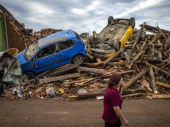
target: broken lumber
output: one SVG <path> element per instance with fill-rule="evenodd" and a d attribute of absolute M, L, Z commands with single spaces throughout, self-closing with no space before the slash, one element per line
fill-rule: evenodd
<path fill-rule="evenodd" d="M 151 90 L 149 83 L 145 78 L 144 75 L 143 77 L 140 81 L 142 86 L 146 87 L 150 92 L 152 92 L 152 88 Z"/>
<path fill-rule="evenodd" d="M 138 36 L 135 41 L 132 47 L 131 51 L 129 55 L 131 56 L 133 52 L 133 51 L 135 48 L 137 44 L 138 43 L 144 28 L 146 24 L 146 23 L 145 21 L 142 25 L 142 26 L 139 31 Z"/>
<path fill-rule="evenodd" d="M 125 86 L 121 89 L 123 90 L 127 89 L 129 87 L 136 81 L 142 77 L 142 76 L 146 74 L 148 70 L 146 69 L 148 68 L 144 68 L 142 71 L 132 78 L 126 83 L 125 82 Z"/>
<path fill-rule="evenodd" d="M 152 98 L 155 99 L 169 99 L 170 97 L 170 95 L 152 95 Z"/>
<path fill-rule="evenodd" d="M 60 75 L 62 76 L 49 77 L 44 79 L 40 79 L 39 81 L 39 85 L 40 84 L 51 82 L 62 80 L 73 78 L 80 77 L 81 76 L 80 73 L 72 73 L 74 74 Z"/>
<path fill-rule="evenodd" d="M 57 68 L 52 72 L 48 74 L 45 75 L 49 77 L 56 75 L 59 75 L 64 73 L 70 71 L 79 67 L 79 64 L 75 63 L 76 64 L 68 64 L 68 65 Z"/>
<path fill-rule="evenodd" d="M 163 32 L 158 26 L 157 28 L 158 30 L 161 34 L 166 40 L 170 45 L 170 41 Z"/>
<path fill-rule="evenodd" d="M 104 61 L 103 66 L 105 67 L 108 63 L 109 62 L 113 59 L 120 55 L 122 51 L 124 51 L 125 48 L 123 48 L 121 49 L 114 54 Z"/>
<path fill-rule="evenodd" d="M 153 91 L 154 94 L 158 94 L 157 86 L 156 85 L 155 78 L 154 74 L 153 69 L 150 65 L 149 68 L 149 73 L 151 81 L 151 83 Z"/>
<path fill-rule="evenodd" d="M 135 94 L 122 95 L 122 99 L 125 98 L 129 97 L 142 96 L 145 94 L 143 93 L 133 93 Z"/>
<path fill-rule="evenodd" d="M 156 84 L 160 86 L 167 87 L 165 88 L 170 88 L 170 84 L 169 84 L 162 82 L 156 81 Z"/>
<path fill-rule="evenodd" d="M 79 69 L 83 72 L 89 72 L 93 73 L 102 74 L 108 73 L 108 72 L 100 69 L 94 68 L 83 67 L 79 67 Z"/>
<path fill-rule="evenodd" d="M 123 65 L 127 65 L 128 63 L 124 61 L 125 62 L 109 62 L 108 65 L 113 66 Z"/>
<path fill-rule="evenodd" d="M 98 96 L 100 96 L 104 95 L 104 92 L 98 92 L 100 93 L 93 92 L 91 93 L 82 93 L 78 94 L 78 98 L 81 99 L 86 98 L 90 98 Z"/>
<path fill-rule="evenodd" d="M 90 67 L 97 67 L 101 65 L 102 64 L 103 64 L 102 60 L 99 64 L 99 62 L 97 63 L 92 63 L 84 62 L 83 65 L 86 65 Z"/>
<path fill-rule="evenodd" d="M 61 84 L 64 86 L 64 85 L 68 85 L 81 82 L 87 81 L 93 79 L 91 78 L 87 78 L 89 79 L 85 79 L 74 81 Z"/>
<path fill-rule="evenodd" d="M 88 53 L 87 52 L 87 57 L 90 58 L 91 61 L 94 61 L 94 57 Z"/>
<path fill-rule="evenodd" d="M 151 66 L 156 69 L 156 70 L 161 72 L 162 74 L 170 76 L 170 73 L 157 67 L 158 66 L 155 66 L 147 62 L 145 63 L 150 66 Z"/>
<path fill-rule="evenodd" d="M 136 61 L 140 58 L 145 51 L 143 50 L 139 52 L 133 59 L 130 63 L 129 67 L 127 68 L 131 69 L 131 68 Z"/>
<path fill-rule="evenodd" d="M 137 88 L 139 89 L 134 89 L 124 90 L 122 93 L 122 95 L 132 94 L 137 93 L 141 93 L 146 92 L 146 89 L 144 88 Z"/>

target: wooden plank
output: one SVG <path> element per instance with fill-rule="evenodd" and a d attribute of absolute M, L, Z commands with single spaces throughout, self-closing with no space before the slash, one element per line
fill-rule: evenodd
<path fill-rule="evenodd" d="M 59 75 L 67 72 L 75 69 L 79 67 L 79 64 L 75 63 L 76 64 L 69 64 L 66 66 L 61 67 L 54 69 L 56 70 L 48 74 L 45 75 L 49 77 L 56 75 Z"/>
<path fill-rule="evenodd" d="M 166 40 L 170 45 L 170 40 L 169 40 L 167 36 L 166 38 L 166 36 L 163 32 L 158 26 L 157 28 L 158 30 L 161 34 Z"/>
<path fill-rule="evenodd" d="M 64 83 L 61 85 L 68 85 L 81 82 L 87 81 L 93 79 L 91 78 L 86 78 L 88 79 L 84 79 L 75 81 Z"/>
<path fill-rule="evenodd" d="M 87 52 L 87 57 L 90 58 L 91 61 L 94 61 L 94 57 L 88 53 Z"/>
<path fill-rule="evenodd" d="M 150 66 L 151 66 L 162 73 L 162 74 L 170 76 L 170 73 L 157 67 L 158 66 L 155 66 L 147 62 L 145 63 Z"/>
<path fill-rule="evenodd" d="M 102 74 L 109 73 L 106 71 L 95 68 L 91 68 L 85 67 L 80 66 L 82 67 L 79 67 L 80 70 L 84 72 L 89 72 L 93 73 Z"/>
<path fill-rule="evenodd" d="M 90 98 L 98 96 L 100 96 L 104 95 L 104 92 L 101 92 L 97 93 L 93 92 L 91 93 L 84 93 L 78 94 L 78 98 L 81 99 L 86 98 Z"/>
<path fill-rule="evenodd" d="M 158 94 L 158 92 L 157 88 L 154 74 L 153 69 L 150 65 L 149 68 L 149 73 L 151 81 L 152 89 L 154 94 Z"/>
<path fill-rule="evenodd" d="M 142 96 L 145 94 L 143 93 L 133 93 L 135 94 L 122 95 L 122 99 L 125 98 L 129 97 Z"/>
<path fill-rule="evenodd" d="M 84 62 L 83 65 L 86 65 L 90 67 L 95 67 L 99 66 L 103 64 L 102 60 L 99 64 L 99 62 L 97 63 L 92 63 Z"/>
<path fill-rule="evenodd" d="M 152 98 L 155 99 L 169 99 L 170 97 L 170 95 L 152 95 Z"/>
<path fill-rule="evenodd" d="M 156 84 L 163 87 L 170 88 L 170 84 L 169 84 L 162 82 L 156 81 Z"/>
<path fill-rule="evenodd" d="M 103 62 L 103 66 L 106 66 L 108 63 L 109 62 L 113 59 L 117 57 L 121 54 L 122 50 L 123 52 L 125 48 L 123 48 L 121 49 L 107 59 Z"/>
<path fill-rule="evenodd" d="M 146 22 L 144 22 L 141 27 L 139 31 L 138 36 L 135 41 L 132 47 L 131 51 L 129 55 L 131 56 L 137 44 L 138 43 L 144 28 L 146 24 Z"/>
<path fill-rule="evenodd" d="M 144 68 L 142 71 L 132 78 L 126 83 L 125 84 L 125 85 L 122 90 L 123 90 L 123 91 L 129 87 L 136 81 L 142 77 L 142 76 L 146 74 L 148 70 L 146 69 L 148 68 Z"/>
<path fill-rule="evenodd" d="M 132 59 L 128 68 L 131 69 L 131 68 L 136 61 L 140 58 L 145 51 L 143 50 L 139 52 L 133 59 L 133 61 Z"/>
<path fill-rule="evenodd" d="M 122 93 L 122 95 L 124 95 L 136 93 L 141 93 L 146 92 L 146 89 L 144 88 L 137 88 L 139 89 L 134 89 L 124 90 Z"/>
<path fill-rule="evenodd" d="M 40 79 L 39 81 L 39 85 L 40 84 L 51 82 L 62 80 L 73 78 L 80 77 L 81 76 L 80 73 L 72 73 L 74 74 L 70 74 L 53 77 L 49 77 L 44 79 Z"/>
<path fill-rule="evenodd" d="M 125 62 L 109 62 L 108 65 L 113 66 L 123 65 L 127 65 L 128 63 L 124 61 Z"/>

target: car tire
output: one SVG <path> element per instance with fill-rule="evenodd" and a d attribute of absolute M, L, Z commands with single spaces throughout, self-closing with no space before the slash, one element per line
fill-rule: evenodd
<path fill-rule="evenodd" d="M 135 18 L 133 17 L 131 17 L 129 23 L 132 27 L 133 29 L 135 26 Z"/>
<path fill-rule="evenodd" d="M 84 57 L 82 55 L 78 55 L 74 57 L 72 63 L 78 63 L 80 66 L 84 61 Z"/>
<path fill-rule="evenodd" d="M 109 16 L 108 21 L 108 25 L 111 25 L 112 19 L 113 21 L 113 16 Z"/>
<path fill-rule="evenodd" d="M 26 78 L 30 79 L 34 78 L 35 74 L 33 72 L 29 71 L 25 71 L 24 74 L 28 77 Z"/>

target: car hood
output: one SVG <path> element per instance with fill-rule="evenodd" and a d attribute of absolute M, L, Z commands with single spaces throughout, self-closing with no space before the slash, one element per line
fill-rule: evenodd
<path fill-rule="evenodd" d="M 19 59 L 20 61 L 20 65 L 25 64 L 23 63 L 29 62 L 25 60 L 24 56 L 25 50 L 21 52 L 16 55 L 15 58 Z"/>

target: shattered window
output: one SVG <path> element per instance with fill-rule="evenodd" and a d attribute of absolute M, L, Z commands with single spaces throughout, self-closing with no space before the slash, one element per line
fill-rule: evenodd
<path fill-rule="evenodd" d="M 59 43 L 61 51 L 62 50 L 64 50 L 69 48 L 73 46 L 74 44 L 74 42 L 70 40 L 71 41 L 67 41 L 61 42 Z"/>
<path fill-rule="evenodd" d="M 56 47 L 53 43 L 53 45 L 48 46 L 44 48 L 37 54 L 37 58 L 40 58 L 48 56 L 54 53 L 56 49 Z"/>
<path fill-rule="evenodd" d="M 38 42 L 39 41 L 35 42 L 28 47 L 25 52 L 25 58 L 26 60 L 30 60 L 30 59 L 36 52 L 39 48 L 39 46 Z"/>

